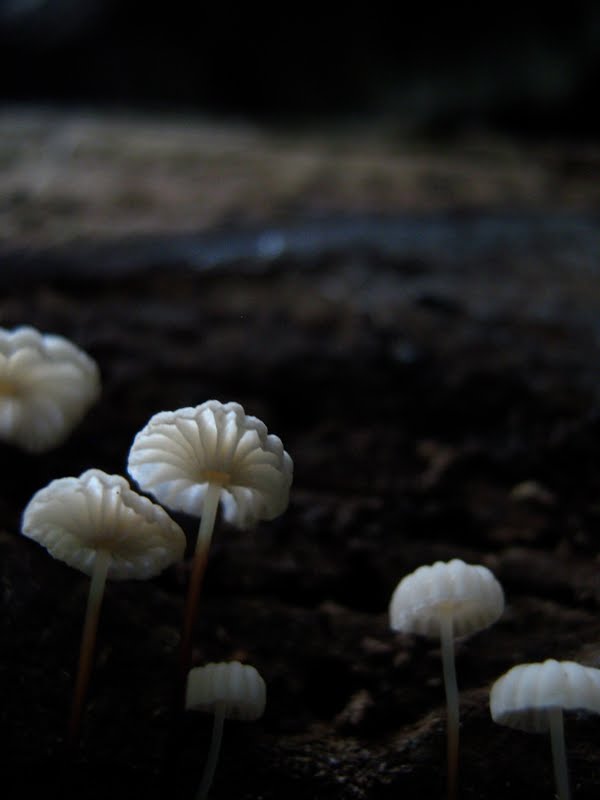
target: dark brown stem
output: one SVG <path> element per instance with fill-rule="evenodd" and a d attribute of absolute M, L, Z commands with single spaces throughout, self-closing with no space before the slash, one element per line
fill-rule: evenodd
<path fill-rule="evenodd" d="M 199 600 L 207 565 L 211 541 L 222 488 L 219 484 L 209 483 L 204 500 L 203 511 L 189 581 L 182 628 L 180 655 L 180 677 L 179 698 L 178 702 L 181 712 L 185 707 L 185 696 L 188 673 L 191 667 L 193 634 L 198 612 Z"/>
<path fill-rule="evenodd" d="M 99 618 L 110 560 L 110 553 L 105 550 L 97 550 L 92 574 L 82 635 L 77 676 L 74 690 L 71 714 L 69 724 L 67 741 L 70 748 L 75 747 L 79 741 L 82 715 L 91 673 Z"/>

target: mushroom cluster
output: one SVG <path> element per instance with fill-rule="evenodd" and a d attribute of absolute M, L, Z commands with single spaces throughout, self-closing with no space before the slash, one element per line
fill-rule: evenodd
<path fill-rule="evenodd" d="M 182 638 L 182 660 L 183 700 L 199 707 L 202 688 L 214 697 L 209 702 L 221 727 L 223 715 L 258 717 L 264 706 L 264 683 L 254 669 L 237 664 L 214 665 L 188 677 L 192 632 L 199 594 L 218 508 L 221 503 L 226 521 L 243 528 L 281 514 L 288 505 L 293 465 L 279 438 L 269 433 L 260 419 L 246 415 L 241 405 L 211 400 L 197 407 L 156 414 L 135 438 L 129 456 L 129 472 L 141 487 L 166 506 L 201 517 L 184 618 Z M 107 579 L 150 578 L 184 557 L 185 534 L 160 505 L 134 491 L 125 478 L 90 468 L 80 476 L 55 479 L 33 496 L 23 513 L 21 533 L 45 546 L 50 554 L 91 577 L 69 728 L 69 743 L 77 742 L 91 670 L 99 617 Z M 42 366 L 41 352 L 64 356 L 57 373 L 68 384 L 53 394 L 50 380 L 47 405 L 30 395 L 25 402 L 55 411 L 54 418 L 64 420 L 52 404 L 57 397 L 70 399 L 76 392 L 75 375 L 97 376 L 94 364 L 59 337 L 42 338 L 32 329 L 21 329 L 2 341 L 7 352 L 5 375 L 15 379 L 13 394 L 17 398 L 16 368 L 34 364 L 30 379 L 50 376 L 50 369 Z M 18 417 L 15 398 L 12 417 L 5 407 L 0 413 L 0 421 Z M 93 393 L 81 389 L 80 410 Z M 215 741 L 212 758 L 215 766 L 218 748 Z M 7 377 L 0 385 L 9 396 Z"/>
<path fill-rule="evenodd" d="M 52 334 L 42 334 L 28 325 L 11 330 L 0 329 L 0 439 L 31 452 L 44 452 L 61 444 L 68 436 L 100 394 L 100 380 L 98 367 L 91 357 L 64 337 Z"/>
<path fill-rule="evenodd" d="M 225 718 L 254 720 L 262 716 L 266 701 L 266 684 L 254 667 L 237 662 L 211 663 L 190 669 L 192 639 L 201 589 L 219 508 L 225 521 L 243 530 L 281 515 L 288 506 L 294 466 L 281 441 L 238 403 L 209 400 L 199 405 L 155 414 L 135 437 L 128 456 L 128 472 L 137 485 L 157 502 L 135 492 L 125 478 L 91 468 L 78 477 L 57 478 L 33 496 L 23 514 L 22 533 L 45 547 L 51 555 L 91 577 L 69 727 L 69 742 L 77 742 L 91 672 L 99 618 L 107 580 L 150 579 L 185 556 L 185 534 L 161 506 L 200 518 L 187 593 L 181 637 L 180 700 L 186 709 L 211 712 L 214 716 L 211 744 L 197 799 L 206 800 L 218 761 Z M 101 391 L 98 367 L 90 357 L 66 339 L 24 327 L 9 331 L 0 329 L 0 439 L 38 453 L 62 443 Z M 489 569 L 457 559 L 420 567 L 397 583 L 388 608 L 392 630 L 439 639 L 447 706 L 447 773 L 449 799 L 457 797 L 459 734 L 459 701 L 454 652 L 454 638 L 473 634 L 497 622 L 504 610 L 504 591 Z M 600 671 L 571 662 L 550 660 L 540 664 L 519 664 L 495 682 L 489 695 L 492 720 L 518 729 L 550 732 L 558 798 L 568 800 L 569 794 L 563 727 L 563 711 L 586 709 L 600 714 Z"/>
<path fill-rule="evenodd" d="M 447 705 L 448 777 L 448 797 L 452 800 L 457 796 L 457 782 L 459 727 L 459 699 L 454 661 L 454 637 L 469 635 L 494 623 L 501 616 L 504 606 L 503 590 L 493 574 L 484 566 L 466 564 L 457 558 L 447 563 L 441 562 L 421 567 L 401 580 L 393 593 L 390 604 L 390 622 L 393 630 L 440 638 Z M 550 733 L 558 800 L 569 800 L 570 796 L 563 725 L 563 712 L 575 710 L 600 713 L 600 670 L 573 662 L 550 659 L 542 663 L 516 665 L 495 682 L 490 693 L 490 710 L 494 721 L 520 730 Z"/>

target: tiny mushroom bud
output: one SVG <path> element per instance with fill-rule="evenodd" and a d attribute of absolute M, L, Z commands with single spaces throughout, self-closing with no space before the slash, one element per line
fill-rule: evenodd
<path fill-rule="evenodd" d="M 52 449 L 63 442 L 99 396 L 100 382 L 98 367 L 88 355 L 68 340 L 58 335 L 43 335 L 33 328 L 24 326 L 11 331 L 0 328 L 0 439 L 32 452 L 41 452 Z"/>
<path fill-rule="evenodd" d="M 570 794 L 564 737 L 563 710 L 582 710 L 600 714 L 600 670 L 569 661 L 559 662 L 550 658 L 542 663 L 521 664 L 514 667 L 496 681 L 491 689 L 490 708 L 494 722 L 525 731 L 538 732 L 550 732 L 558 800 L 568 800 Z"/>
<path fill-rule="evenodd" d="M 390 605 L 390 621 L 393 630 L 433 637 L 440 637 L 447 705 L 448 789 L 449 798 L 456 797 L 459 733 L 459 701 L 454 658 L 454 637 L 468 635 L 488 627 L 500 617 L 504 608 L 504 596 L 501 586 L 492 573 L 484 566 L 467 564 L 461 560 L 455 559 L 447 563 L 437 562 L 431 566 L 423 566 L 401 580 L 393 594 Z"/>
<path fill-rule="evenodd" d="M 218 506 L 222 505 L 224 518 L 239 528 L 246 528 L 260 520 L 271 520 L 284 512 L 288 504 L 293 468 L 292 461 L 278 437 L 268 433 L 265 424 L 255 417 L 246 415 L 242 406 L 234 402 L 224 404 L 214 399 L 200 405 L 156 414 L 136 436 L 129 454 L 128 471 L 139 486 L 168 508 L 201 517 L 188 591 L 183 627 L 181 651 L 181 676 L 184 687 L 190 664 L 192 634 Z"/>
<path fill-rule="evenodd" d="M 266 688 L 264 680 L 253 666 L 235 662 L 213 663 L 191 669 L 188 676 L 186 699 L 186 708 L 214 713 L 212 738 L 209 753 L 197 795 L 197 800 L 203 800 L 207 797 L 217 764 L 220 749 L 225 718 L 250 721 L 260 718 L 264 712 L 266 701 Z"/>
<path fill-rule="evenodd" d="M 133 491 L 125 478 L 90 469 L 77 478 L 69 477 L 55 480 L 33 495 L 23 514 L 22 533 L 46 547 L 50 555 L 91 576 L 91 581 L 81 643 L 79 663 L 69 730 L 69 742 L 74 745 L 79 735 L 81 716 L 91 669 L 99 616 L 106 580 L 146 579 L 154 576 L 184 556 L 185 534 L 159 505 Z"/>

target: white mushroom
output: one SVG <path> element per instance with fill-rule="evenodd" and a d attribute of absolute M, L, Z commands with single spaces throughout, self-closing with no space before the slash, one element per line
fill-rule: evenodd
<path fill-rule="evenodd" d="M 582 710 L 600 713 L 600 670 L 569 661 L 560 662 L 550 659 L 542 663 L 521 664 L 514 667 L 494 683 L 490 697 L 490 710 L 494 722 L 525 731 L 540 732 L 550 732 L 556 785 L 559 800 L 568 800 L 570 795 L 564 735 L 563 710 Z"/>
<path fill-rule="evenodd" d="M 261 520 L 270 520 L 283 513 L 288 505 L 293 469 L 292 461 L 278 437 L 268 433 L 265 424 L 255 417 L 246 415 L 242 406 L 234 402 L 224 404 L 213 399 L 200 405 L 156 414 L 136 436 L 129 454 L 128 471 L 143 490 L 148 492 L 168 508 L 201 517 L 190 580 L 182 633 L 182 680 L 186 679 L 191 659 L 191 639 L 218 506 L 222 506 L 225 519 L 243 529 Z"/>
<path fill-rule="evenodd" d="M 160 506 L 133 491 L 125 478 L 90 469 L 77 478 L 69 477 L 55 480 L 35 494 L 23 512 L 22 533 L 43 545 L 52 556 L 80 570 L 91 577 L 70 726 L 71 744 L 78 738 L 82 711 L 90 675 L 98 621 L 106 580 L 144 579 L 153 577 L 184 556 L 185 537 L 181 529 Z"/>
<path fill-rule="evenodd" d="M 459 699 L 454 660 L 454 637 L 468 635 L 489 626 L 501 616 L 504 608 L 504 596 L 501 586 L 492 573 L 484 566 L 467 564 L 461 560 L 455 559 L 447 563 L 437 562 L 430 566 L 423 566 L 401 580 L 393 594 L 390 605 L 390 622 L 393 630 L 440 638 L 447 705 L 448 795 L 451 799 L 456 796 L 459 735 Z"/>
<path fill-rule="evenodd" d="M 11 331 L 0 328 L 0 439 L 32 452 L 42 452 L 57 446 L 66 438 L 98 397 L 100 392 L 100 379 L 97 365 L 88 355 L 68 340 L 58 335 L 42 334 L 33 328 L 24 326 Z"/>
<path fill-rule="evenodd" d="M 165 506 L 195 516 L 205 515 L 221 502 L 225 519 L 239 528 L 246 528 L 260 520 L 270 520 L 280 515 L 287 508 L 292 477 L 292 462 L 278 437 L 268 433 L 266 426 L 256 417 L 246 415 L 242 406 L 234 402 L 224 404 L 214 399 L 193 407 L 155 414 L 136 436 L 129 455 L 128 470 L 136 482 Z"/>
<path fill-rule="evenodd" d="M 265 682 L 254 667 L 236 662 L 210 663 L 190 670 L 187 683 L 186 700 L 186 708 L 214 713 L 213 729 L 209 753 L 197 795 L 197 800 L 203 800 L 207 797 L 216 767 L 221 745 L 224 722 L 225 718 L 250 721 L 260 718 L 264 712 L 266 701 L 266 689 Z"/>

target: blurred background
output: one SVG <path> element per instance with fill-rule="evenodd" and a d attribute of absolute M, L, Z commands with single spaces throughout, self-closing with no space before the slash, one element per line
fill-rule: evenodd
<path fill-rule="evenodd" d="M 455 5 L 401 4 L 395 15 L 381 4 L 350 6 L 340 13 L 289 4 L 268 11 L 255 4 L 170 2 L 151 4 L 137 0 L 0 0 L 0 51 L 1 97 L 4 102 L 100 105 L 113 108 L 204 112 L 285 125 L 357 118 L 383 119 L 419 135 L 447 136 L 473 127 L 539 137 L 591 137 L 600 132 L 596 109 L 600 70 L 600 3 L 574 2 L 567 7 L 510 2 L 460 7 Z"/>
<path fill-rule="evenodd" d="M 232 230 L 343 215 L 399 215 L 470 210 L 479 213 L 588 213 L 600 205 L 600 124 L 596 109 L 600 70 L 600 3 L 575 1 L 567 9 L 508 3 L 467 8 L 404 4 L 394 14 L 382 4 L 347 6 L 342 13 L 291 4 L 271 9 L 232 3 L 200 4 L 182 0 L 153 4 L 133 0 L 0 0 L 0 245 L 34 247 L 68 243 L 78 239 Z M 281 250 L 278 237 L 268 239 L 268 252 Z"/>

